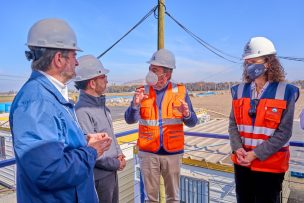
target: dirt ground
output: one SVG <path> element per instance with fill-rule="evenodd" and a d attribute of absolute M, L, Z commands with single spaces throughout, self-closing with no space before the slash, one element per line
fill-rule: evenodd
<path fill-rule="evenodd" d="M 193 96 L 190 98 L 194 108 L 201 108 L 206 109 L 207 112 L 213 117 L 228 117 L 230 113 L 232 100 L 231 98 L 230 91 L 222 91 L 224 92 L 219 92 L 219 94 L 199 97 Z M 299 118 L 301 111 L 304 107 L 304 90 L 300 91 L 300 96 L 296 104 L 295 113 L 295 119 L 299 119 Z"/>

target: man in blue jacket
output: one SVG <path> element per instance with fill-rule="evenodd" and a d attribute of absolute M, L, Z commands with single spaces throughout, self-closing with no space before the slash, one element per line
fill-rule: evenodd
<path fill-rule="evenodd" d="M 112 139 L 105 134 L 100 133 L 87 135 L 87 141 L 79 125 L 75 113 L 73 104 L 69 102 L 66 83 L 75 76 L 75 67 L 78 63 L 75 57 L 78 50 L 76 37 L 74 32 L 66 22 L 60 19 L 45 19 L 39 21 L 32 26 L 28 34 L 27 44 L 30 50 L 26 52 L 27 59 L 32 60 L 32 73 L 29 79 L 23 86 L 14 99 L 10 114 L 10 124 L 13 140 L 17 169 L 17 201 L 24 203 L 32 202 L 39 203 L 65 203 L 77 202 L 88 203 L 98 203 L 98 198 L 94 187 L 93 176 L 93 170 L 97 157 L 101 156 L 109 147 Z"/>

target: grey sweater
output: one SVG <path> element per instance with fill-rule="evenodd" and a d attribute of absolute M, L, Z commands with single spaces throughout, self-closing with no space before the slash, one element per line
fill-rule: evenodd
<path fill-rule="evenodd" d="M 77 117 L 80 125 L 85 134 L 105 132 L 112 138 L 112 142 L 109 150 L 104 152 L 101 159 L 97 160 L 95 165 L 94 172 L 94 176 L 95 180 L 98 180 L 116 172 L 119 168 L 120 163 L 117 157 L 122 154 L 120 147 L 114 134 L 111 115 L 109 108 L 106 107 L 105 102 L 105 96 L 97 97 L 92 96 L 87 94 L 83 91 L 80 91 L 79 99 L 75 106 L 76 112 Z"/>

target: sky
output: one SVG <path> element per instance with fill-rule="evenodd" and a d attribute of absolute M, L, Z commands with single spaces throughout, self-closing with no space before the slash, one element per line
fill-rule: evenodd
<path fill-rule="evenodd" d="M 34 0 L 21 1 L 15 0 L 1 2 L 0 15 L 0 92 L 12 90 L 17 91 L 27 79 L 31 73 L 30 62 L 26 60 L 24 53 L 27 49 L 26 42 L 29 29 L 38 20 L 46 18 L 61 18 L 68 22 L 77 35 L 78 45 L 84 51 L 77 54 L 79 56 L 90 54 L 98 56 L 120 38 L 157 4 L 157 0 L 46 0 L 42 1 Z M 251 37 L 260 36 L 266 37 L 273 41 L 279 56 L 284 56 L 304 58 L 304 0 L 229 0 L 165 0 L 166 11 L 192 32 L 213 46 L 233 56 L 241 57 L 244 46 Z M 177 82 L 192 82 L 205 81 L 209 82 L 240 81 L 242 72 L 241 60 L 236 63 L 232 63 L 217 56 L 198 43 L 167 16 L 165 16 L 165 47 L 175 54 L 177 67 L 173 73 L 173 80 Z M 157 49 L 157 20 L 153 14 L 100 59 L 105 67 L 110 70 L 108 77 L 109 83 L 121 84 L 128 81 L 143 79 L 147 73 L 149 65 L 146 63 Z M 287 73 L 287 81 L 304 80 L 304 62 L 296 62 L 281 59 L 281 61 Z"/>

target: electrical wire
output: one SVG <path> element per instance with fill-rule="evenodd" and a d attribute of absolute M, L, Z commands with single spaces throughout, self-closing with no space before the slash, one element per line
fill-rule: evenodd
<path fill-rule="evenodd" d="M 1 74 L 0 75 L 0 81 L 6 80 L 11 81 L 17 81 L 15 80 L 23 81 L 27 80 L 27 77 L 16 75 Z"/>
<path fill-rule="evenodd" d="M 119 39 L 112 45 L 97 57 L 98 59 L 100 58 L 110 50 L 124 38 L 137 27 L 146 19 L 156 10 L 157 6 L 154 6 L 140 21 L 127 32 Z"/>
<path fill-rule="evenodd" d="M 18 78 L 27 79 L 27 77 L 16 75 L 0 74 L 0 77 L 3 77 L 1 76 L 5 77 L 9 77 Z"/>
<path fill-rule="evenodd" d="M 166 10 L 165 13 L 167 15 L 176 23 L 186 32 L 193 38 L 207 49 L 218 56 L 224 59 L 233 63 L 239 63 L 240 65 L 240 62 L 238 62 L 231 60 L 226 57 L 225 56 L 232 58 L 239 60 L 243 60 L 241 58 L 234 56 L 223 51 L 213 46 L 202 39 L 196 35 L 191 31 L 188 29 L 178 21 L 169 13 Z M 304 62 L 304 58 L 290 57 L 282 56 L 278 56 L 278 58 L 279 58 L 287 60 L 302 62 Z M 226 55 L 224 56 L 222 55 Z"/>
<path fill-rule="evenodd" d="M 154 11 L 154 15 L 155 19 L 158 19 L 158 16 L 156 12 L 156 8 Z M 165 12 L 166 10 L 166 5 L 161 2 L 158 2 L 163 5 L 164 9 Z"/>
<path fill-rule="evenodd" d="M 207 49 L 213 53 L 221 58 L 222 58 L 233 63 L 241 63 L 233 60 L 231 60 L 224 56 L 222 55 L 225 55 L 232 58 L 240 60 L 242 60 L 238 57 L 236 57 L 231 55 L 224 52 L 219 49 L 216 48 L 205 41 L 196 35 L 188 29 L 178 21 L 169 13 L 166 10 L 165 14 L 168 16 L 187 33 L 194 39 L 199 43 L 205 47 Z"/>
<path fill-rule="evenodd" d="M 302 62 L 304 62 L 304 58 L 291 57 L 279 56 L 278 57 L 278 58 L 288 60 Z"/>

